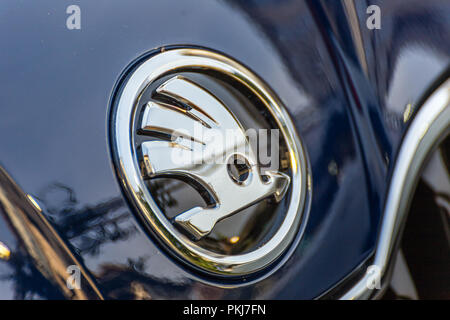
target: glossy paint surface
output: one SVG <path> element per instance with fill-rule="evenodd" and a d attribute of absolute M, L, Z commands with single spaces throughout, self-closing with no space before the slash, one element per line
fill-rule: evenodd
<path fill-rule="evenodd" d="M 92 276 L 105 298 L 314 298 L 331 288 L 371 255 L 373 249 L 391 168 L 403 133 L 422 95 L 428 87 L 449 65 L 450 39 L 450 5 L 448 1 L 392 1 L 367 2 L 359 1 L 284 1 L 78 1 L 81 11 L 81 30 L 67 30 L 66 25 L 66 7 L 72 3 L 61 1 L 8 1 L 0 4 L 0 39 L 3 47 L 0 51 L 0 164 L 24 191 L 36 198 L 50 222 Z M 313 192 L 310 215 L 303 239 L 281 269 L 262 281 L 237 288 L 220 288 L 219 284 L 207 283 L 164 254 L 140 227 L 122 195 L 111 164 L 108 141 L 109 100 L 117 80 L 128 65 L 140 56 L 158 47 L 179 44 L 201 46 L 225 53 L 252 69 L 275 91 L 288 109 L 307 150 L 312 170 Z M 58 292 L 51 283 L 35 276 L 30 261 L 25 257 L 21 263 L 0 261 L 0 298 L 59 298 Z M 9 247 L 12 259 L 21 245 L 4 220 L 0 218 L 0 241 Z M 366 7 L 375 3 L 381 7 L 381 30 L 366 29 Z"/>

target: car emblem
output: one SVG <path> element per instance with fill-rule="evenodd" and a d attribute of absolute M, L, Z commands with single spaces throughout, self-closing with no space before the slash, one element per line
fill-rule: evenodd
<path fill-rule="evenodd" d="M 111 148 L 117 174 L 122 187 L 141 221 L 159 243 L 172 254 L 194 269 L 222 276 L 248 276 L 275 263 L 300 237 L 311 186 L 304 150 L 288 114 L 281 103 L 264 83 L 250 71 L 235 61 L 218 53 L 198 48 L 167 48 L 142 59 L 130 68 L 116 89 L 111 110 Z M 267 155 L 269 146 L 271 151 L 269 165 L 262 163 L 260 153 Z M 189 204 L 196 197 L 202 200 L 202 204 Z"/>
<path fill-rule="evenodd" d="M 148 102 L 145 108 L 141 129 L 148 134 L 168 133 L 173 137 L 180 137 L 173 141 L 165 141 L 157 140 L 142 142 L 142 150 L 146 176 L 151 178 L 160 175 L 175 175 L 200 183 L 214 200 L 214 205 L 206 208 L 196 207 L 177 215 L 174 221 L 182 226 L 197 239 L 209 234 L 217 222 L 231 215 L 268 196 L 274 196 L 276 200 L 280 200 L 284 195 L 289 183 L 289 175 L 277 172 L 266 172 L 268 178 L 266 183 L 259 174 L 257 160 L 249 146 L 249 142 L 241 125 L 229 110 L 216 98 L 203 88 L 183 77 L 175 76 L 167 81 L 157 88 L 156 93 L 175 99 L 183 99 L 184 104 L 188 106 L 188 110 L 169 104 L 163 104 L 152 101 Z M 211 161 L 210 165 L 205 157 L 215 156 L 202 151 L 204 157 L 199 161 L 199 165 L 195 165 L 196 157 L 190 154 L 195 152 L 191 142 L 201 144 L 200 148 L 206 148 L 203 136 L 198 138 L 194 131 L 194 124 L 200 125 L 206 130 L 219 130 L 225 136 L 227 130 L 236 130 L 231 148 L 224 143 L 218 153 L 220 157 L 225 157 L 228 161 Z M 245 178 L 237 178 L 233 176 L 228 167 L 230 161 L 237 161 L 248 174 Z M 188 153 L 187 157 L 179 156 L 191 160 L 181 165 L 170 159 L 174 148 L 180 148 L 182 152 Z M 177 133 L 177 128 L 182 128 L 186 130 L 187 134 Z M 248 157 L 243 156 L 248 152 Z"/>

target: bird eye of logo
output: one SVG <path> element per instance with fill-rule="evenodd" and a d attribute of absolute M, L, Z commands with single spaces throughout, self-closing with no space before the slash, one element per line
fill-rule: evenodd
<path fill-rule="evenodd" d="M 160 136 L 167 134 L 172 137 L 171 141 L 156 140 L 143 142 L 141 147 L 144 164 L 144 175 L 149 178 L 166 175 L 181 177 L 199 184 L 209 197 L 213 199 L 214 204 L 205 208 L 201 207 L 196 207 L 181 213 L 175 217 L 174 221 L 188 231 L 195 239 L 199 239 L 211 232 L 215 224 L 220 220 L 232 215 L 265 198 L 273 196 L 277 202 L 282 199 L 289 185 L 290 177 L 282 172 L 268 171 L 264 177 L 259 174 L 257 159 L 249 146 L 249 142 L 241 125 L 233 115 L 217 98 L 197 84 L 181 76 L 176 76 L 163 83 L 157 90 L 158 95 L 181 102 L 188 108 L 182 108 L 176 105 L 151 101 L 146 104 L 140 132 L 145 135 Z M 203 152 L 207 147 L 205 140 L 210 130 L 215 130 L 226 135 L 233 131 L 233 138 L 231 143 L 222 143 L 221 148 L 215 152 Z M 224 159 L 236 159 L 246 170 L 246 179 L 237 182 L 230 174 L 228 168 L 230 164 L 219 160 Z M 207 133 L 199 134 L 202 130 L 195 130 L 196 125 L 201 125 Z M 201 156 L 200 161 L 193 155 L 194 151 L 200 151 Z M 176 159 L 189 159 L 181 163 Z M 194 148 L 197 143 L 199 148 Z"/>
<path fill-rule="evenodd" d="M 110 123 L 111 151 L 118 179 L 134 213 L 162 247 L 191 268 L 221 277 L 223 282 L 226 277 L 247 276 L 245 284 L 249 283 L 249 277 L 263 274 L 262 270 L 272 264 L 280 266 L 281 257 L 291 252 L 302 236 L 312 185 L 304 149 L 288 113 L 269 88 L 252 72 L 231 58 L 205 49 L 176 47 L 145 57 L 123 74 L 125 78 L 120 81 L 112 101 Z M 171 181 L 183 182 L 189 186 L 176 201 L 183 202 L 172 207 L 169 215 L 159 197 L 171 194 Z M 249 129 L 270 130 L 270 140 L 259 141 L 256 149 L 254 139 L 249 139 Z M 261 143 L 265 149 L 270 145 L 271 161 L 275 156 L 277 165 L 268 167 L 261 160 Z M 203 200 L 203 205 L 193 203 L 190 192 L 197 192 Z M 164 188 L 155 188 L 156 181 L 163 181 Z M 272 146 L 280 142 L 280 149 L 273 153 Z"/>

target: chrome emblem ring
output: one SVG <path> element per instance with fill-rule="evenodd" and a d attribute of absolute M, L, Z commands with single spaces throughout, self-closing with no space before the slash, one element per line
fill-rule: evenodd
<path fill-rule="evenodd" d="M 197 270 L 224 277 L 249 275 L 262 270 L 277 261 L 301 233 L 300 225 L 304 222 L 306 202 L 311 190 L 311 182 L 304 150 L 288 113 L 270 89 L 252 72 L 237 62 L 219 53 L 197 48 L 176 48 L 162 50 L 142 60 L 129 71 L 118 86 L 112 101 L 110 120 L 110 137 L 113 160 L 120 183 L 136 214 L 158 242 L 181 261 Z M 281 144 L 281 169 L 264 169 L 245 131 L 252 123 L 252 115 L 279 133 Z M 216 236 L 221 223 L 252 211 L 251 220 L 255 220 L 264 211 L 276 211 L 272 220 L 254 221 L 233 237 Z M 171 215 L 166 204 L 159 198 L 176 191 L 174 187 L 161 192 L 155 181 L 162 178 L 166 181 L 176 180 L 191 186 L 172 201 L 180 211 Z M 190 193 L 200 195 L 205 204 L 184 208 L 179 202 L 189 202 Z M 244 104 L 250 105 L 250 120 L 243 124 L 240 112 Z M 233 131 L 233 137 L 220 144 L 212 142 L 217 135 L 225 136 Z M 252 245 L 241 245 L 239 250 L 232 246 L 239 241 Z M 267 206 L 257 210 L 250 209 L 267 202 Z M 249 240 L 251 236 L 260 240 Z"/>

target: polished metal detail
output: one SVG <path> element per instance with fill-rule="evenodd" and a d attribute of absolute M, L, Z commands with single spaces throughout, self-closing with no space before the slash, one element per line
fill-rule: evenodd
<path fill-rule="evenodd" d="M 10 250 L 6 245 L 1 242 L 0 243 L 0 259 L 3 260 L 9 260 L 11 254 Z"/>
<path fill-rule="evenodd" d="M 247 275 L 261 270 L 278 259 L 289 247 L 295 239 L 301 237 L 304 212 L 311 190 L 311 180 L 304 151 L 291 119 L 281 103 L 267 86 L 252 72 L 235 61 L 218 53 L 203 49 L 185 48 L 169 49 L 165 48 L 142 62 L 129 73 L 117 91 L 111 111 L 111 138 L 112 154 L 118 178 L 136 213 L 161 244 L 172 254 L 195 269 L 222 276 L 238 276 Z M 238 88 L 244 87 L 258 100 L 258 105 L 276 126 L 284 145 L 288 168 L 285 172 L 271 171 L 260 172 L 255 156 L 249 147 L 241 123 L 221 100 L 194 80 L 183 76 L 182 72 L 215 75 Z M 211 251 L 199 245 L 219 220 L 226 218 L 265 198 L 287 201 L 283 208 L 277 229 L 259 246 L 245 253 L 228 255 Z M 172 219 L 167 218 L 153 198 L 146 180 L 160 177 L 181 179 L 196 186 L 197 191 L 208 194 L 210 199 L 206 207 L 196 207 L 178 214 Z M 208 142 L 195 133 L 195 125 L 206 132 L 210 130 L 234 130 L 238 132 L 237 140 L 220 148 L 218 153 L 197 153 L 196 148 L 206 149 Z M 142 106 L 138 103 L 146 90 L 154 85 L 153 94 Z M 180 162 L 170 156 L 174 150 L 191 161 Z M 230 239 L 229 243 L 246 240 L 237 236 Z M 219 156 L 223 157 L 223 162 L 209 161 Z M 140 139 L 147 136 L 152 139 Z"/>
<path fill-rule="evenodd" d="M 176 216 L 174 221 L 187 230 L 194 238 L 199 239 L 211 232 L 217 222 L 269 196 L 274 196 L 277 202 L 282 199 L 288 187 L 290 178 L 285 174 L 273 171 L 266 171 L 267 178 L 263 181 L 263 177 L 259 174 L 257 159 L 250 147 L 249 142 L 240 123 L 226 107 L 215 97 L 203 88 L 183 77 L 175 76 L 158 87 L 157 92 L 162 95 L 175 99 L 181 99 L 191 109 L 185 110 L 177 106 L 149 101 L 144 112 L 141 130 L 147 134 L 169 133 L 172 137 L 177 137 L 176 141 L 163 141 L 159 140 L 147 141 L 142 144 L 145 174 L 151 178 L 161 175 L 175 175 L 183 178 L 188 182 L 199 183 L 214 200 L 215 205 L 206 207 L 195 207 Z M 203 126 L 203 130 L 216 130 L 225 136 L 228 130 L 235 132 L 230 142 L 221 145 L 221 150 L 206 151 L 206 143 L 195 128 L 195 124 Z M 243 166 L 247 169 L 245 180 L 230 176 L 228 166 Z M 223 157 L 227 159 L 233 159 L 240 163 L 227 164 L 220 161 Z M 179 158 L 173 159 L 174 148 L 179 148 L 177 155 Z M 177 131 L 178 127 L 184 129 L 184 133 Z M 189 160 L 180 163 L 180 158 Z M 198 144 L 198 148 L 194 148 L 192 144 Z M 194 154 L 197 150 L 199 155 Z"/>
<path fill-rule="evenodd" d="M 406 219 L 411 199 L 425 161 L 437 144 L 450 133 L 450 80 L 446 80 L 426 101 L 415 116 L 403 140 L 396 162 L 390 184 L 384 211 L 380 234 L 377 243 L 373 265 L 379 268 L 380 272 L 382 290 L 373 290 L 367 284 L 371 281 L 372 274 L 366 274 L 348 291 L 340 299 L 366 299 L 379 297 L 387 286 L 389 282 L 388 268 L 395 254 L 395 244 L 401 234 L 402 226 Z"/>

